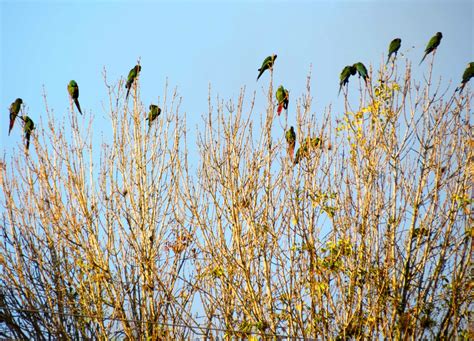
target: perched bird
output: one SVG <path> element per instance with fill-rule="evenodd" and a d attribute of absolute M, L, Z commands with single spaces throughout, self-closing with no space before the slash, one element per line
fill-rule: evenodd
<path fill-rule="evenodd" d="M 152 104 L 149 106 L 150 112 L 148 113 L 148 117 L 145 119 L 148 120 L 149 129 L 151 127 L 152 123 L 161 113 L 161 108 L 160 108 L 156 105 Z"/>
<path fill-rule="evenodd" d="M 294 152 L 296 141 L 296 134 L 292 125 L 289 130 L 286 131 L 285 137 L 288 144 L 288 152 L 292 161 L 294 160 Z"/>
<path fill-rule="evenodd" d="M 389 61 L 392 54 L 395 54 L 395 59 L 401 44 L 401 40 L 400 38 L 396 38 L 392 40 L 389 46 L 387 62 L 386 63 L 387 65 Z"/>
<path fill-rule="evenodd" d="M 27 151 L 29 149 L 31 133 L 35 128 L 33 120 L 28 116 L 26 116 L 22 118 L 24 122 L 24 130 L 26 142 L 26 147 Z"/>
<path fill-rule="evenodd" d="M 461 92 L 469 80 L 474 77 L 474 62 L 470 62 L 464 72 L 462 78 L 461 85 L 455 90 L 458 91 L 458 90 Z"/>
<path fill-rule="evenodd" d="M 23 102 L 21 98 L 17 98 L 11 105 L 9 110 L 10 112 L 10 117 L 9 132 L 9 136 L 14 124 L 15 120 L 20 111 L 21 107 L 21 106 Z"/>
<path fill-rule="evenodd" d="M 367 70 L 364 64 L 360 62 L 357 63 L 352 66 L 355 67 L 359 75 L 359 77 L 361 77 L 363 78 L 365 83 L 367 84 L 368 74 Z"/>
<path fill-rule="evenodd" d="M 134 68 L 131 69 L 128 75 L 128 77 L 127 82 L 125 86 L 127 89 L 126 100 L 128 99 L 129 93 L 132 85 L 141 70 L 141 66 L 137 64 Z"/>
<path fill-rule="evenodd" d="M 77 108 L 81 115 L 82 115 L 82 112 L 79 103 L 78 99 L 79 95 L 79 89 L 77 83 L 76 84 L 75 80 L 71 80 L 67 86 L 68 92 L 71 98 L 74 102 Z"/>
<path fill-rule="evenodd" d="M 357 74 L 357 70 L 355 66 L 353 64 L 352 66 L 348 65 L 349 66 L 345 66 L 340 75 L 340 82 L 339 95 L 341 90 L 344 85 L 348 84 L 350 76 L 353 75 Z"/>
<path fill-rule="evenodd" d="M 425 51 L 425 53 L 419 65 L 421 65 L 421 64 L 429 53 L 433 52 L 440 44 L 441 40 L 443 36 L 441 32 L 437 32 L 430 40 L 427 45 Z"/>
<path fill-rule="evenodd" d="M 277 89 L 276 93 L 276 97 L 278 102 L 278 106 L 277 111 L 278 115 L 280 115 L 283 108 L 286 110 L 288 109 L 289 97 L 289 93 L 287 89 L 285 89 L 282 85 Z"/>
<path fill-rule="evenodd" d="M 259 73 L 258 77 L 257 78 L 257 82 L 265 70 L 270 69 L 272 68 L 277 57 L 277 56 L 275 53 L 274 55 L 268 56 L 263 62 L 261 68 L 258 69 Z"/>
<path fill-rule="evenodd" d="M 315 149 L 317 147 L 321 145 L 321 141 L 320 138 L 316 137 L 312 138 L 311 137 L 307 137 L 301 146 L 298 148 L 294 162 L 295 164 L 299 163 L 301 159 L 308 157 L 309 157 L 311 151 Z"/>

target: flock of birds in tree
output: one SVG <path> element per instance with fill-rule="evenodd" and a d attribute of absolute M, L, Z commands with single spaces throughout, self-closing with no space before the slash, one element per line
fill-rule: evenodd
<path fill-rule="evenodd" d="M 285 132 L 285 137 L 288 144 L 288 150 L 291 160 L 297 165 L 302 158 L 308 157 L 311 150 L 321 145 L 321 140 L 316 137 L 307 137 L 298 150 L 294 158 L 294 152 L 296 141 L 296 134 L 293 126 Z M 342 88 L 348 85 L 350 77 L 358 73 L 367 86 L 368 72 L 363 63 L 359 62 L 352 65 L 348 65 L 344 67 L 340 75 L 339 95 Z M 289 93 L 282 85 L 276 90 L 276 97 L 278 105 L 277 110 L 279 116 L 283 108 L 288 109 Z M 428 55 L 437 49 L 443 36 L 441 32 L 437 32 L 429 41 L 425 49 L 423 57 L 420 62 L 419 65 L 423 62 Z M 464 72 L 462 78 L 461 85 L 454 90 L 462 92 L 467 83 L 474 75 L 474 62 L 470 62 Z M 401 38 L 394 38 L 389 45 L 387 61 L 386 64 L 388 64 L 393 54 L 394 61 L 401 46 Z M 257 81 L 266 70 L 273 68 L 277 55 L 273 55 L 267 57 L 263 62 L 258 74 Z"/>
<path fill-rule="evenodd" d="M 82 111 L 79 102 L 79 88 L 77 83 L 75 80 L 71 80 L 67 86 L 67 89 L 70 97 L 76 106 L 80 114 L 82 115 Z M 10 115 L 9 136 L 14 125 L 17 116 L 19 115 L 23 101 L 21 98 L 17 98 L 10 106 Z M 24 129 L 26 144 L 26 148 L 28 151 L 29 147 L 31 134 L 35 128 L 34 121 L 28 116 L 24 115 L 19 117 L 24 121 Z M 137 65 L 130 70 L 125 87 L 127 89 L 126 100 L 128 100 L 130 90 L 138 75 L 141 70 L 141 65 Z M 161 109 L 156 105 L 152 104 L 148 107 L 150 111 L 146 120 L 148 120 L 149 128 L 151 127 L 152 123 L 161 113 Z"/>
<path fill-rule="evenodd" d="M 296 134 L 294 128 L 290 126 L 290 129 L 285 133 L 285 137 L 288 144 L 288 149 L 291 160 L 296 164 L 303 158 L 309 155 L 310 151 L 318 146 L 321 142 L 319 138 L 306 138 L 298 150 L 294 158 L 294 150 L 296 142 Z M 32 133 L 35 128 L 34 121 L 27 115 L 19 116 L 23 100 L 18 97 L 10 106 L 10 113 L 9 136 L 18 115 L 24 123 L 24 131 L 26 143 L 26 149 L 29 150 L 30 138 Z M 340 82 L 339 93 L 343 87 L 348 85 L 350 76 L 359 74 L 367 85 L 368 74 L 367 70 L 363 63 L 359 62 L 352 65 L 348 65 L 344 67 L 340 75 Z M 276 91 L 277 107 L 277 112 L 280 116 L 282 109 L 288 110 L 289 99 L 289 91 L 281 85 Z M 423 58 L 421 59 L 420 64 L 423 62 L 427 55 L 435 51 L 440 44 L 442 37 L 442 32 L 437 32 L 429 41 L 425 49 Z M 82 113 L 78 98 L 79 98 L 79 88 L 77 83 L 72 79 L 67 86 L 68 94 L 82 116 Z M 127 89 L 126 100 L 128 100 L 129 93 L 141 69 L 141 65 L 136 65 L 130 70 L 125 87 Z M 461 84 L 455 91 L 462 91 L 465 86 L 474 75 L 474 62 L 470 62 L 464 72 L 462 78 Z M 276 54 L 266 57 L 258 71 L 257 81 L 265 71 L 273 68 L 277 55 Z M 387 65 L 394 54 L 394 61 L 401 46 L 401 38 L 396 38 L 391 41 L 388 52 Z M 150 130 L 152 123 L 161 113 L 161 109 L 157 105 L 151 104 L 149 107 L 149 112 L 147 118 Z"/>

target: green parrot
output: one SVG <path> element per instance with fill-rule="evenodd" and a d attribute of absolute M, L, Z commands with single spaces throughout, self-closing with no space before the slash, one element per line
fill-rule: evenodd
<path fill-rule="evenodd" d="M 79 89 L 77 84 L 75 80 L 71 80 L 67 86 L 68 92 L 71 98 L 74 102 L 77 108 L 81 115 L 82 115 L 82 112 L 79 103 L 78 99 L 79 95 Z"/>
<path fill-rule="evenodd" d="M 128 75 L 128 77 L 127 82 L 125 86 L 127 89 L 126 100 L 128 99 L 129 93 L 132 85 L 141 70 L 141 66 L 137 64 L 134 68 L 131 69 Z"/>
<path fill-rule="evenodd" d="M 11 105 L 9 109 L 10 113 L 9 136 L 14 124 L 15 120 L 19 113 L 23 102 L 21 98 L 17 98 Z"/>
<path fill-rule="evenodd" d="M 28 116 L 25 116 L 22 118 L 24 122 L 24 130 L 26 142 L 26 147 L 27 151 L 29 149 L 30 141 L 31 134 L 35 127 L 33 120 Z"/>
<path fill-rule="evenodd" d="M 307 157 L 309 157 L 311 150 L 313 150 L 317 147 L 321 145 L 321 141 L 320 138 L 316 137 L 312 138 L 311 137 L 307 137 L 303 143 L 298 149 L 296 155 L 296 156 L 294 163 L 298 164 L 301 159 Z"/>
<path fill-rule="evenodd" d="M 461 85 L 455 90 L 458 91 L 458 90 L 461 92 L 470 79 L 474 77 L 474 62 L 470 62 L 464 72 L 462 78 Z"/>
<path fill-rule="evenodd" d="M 289 130 L 286 131 L 285 137 L 288 144 L 288 152 L 292 161 L 294 161 L 294 152 L 296 141 L 296 134 L 292 125 Z"/>
<path fill-rule="evenodd" d="M 359 77 L 361 77 L 363 78 L 365 83 L 367 84 L 368 74 L 367 70 L 364 64 L 360 62 L 357 63 L 352 66 L 355 67 L 359 75 Z"/>
<path fill-rule="evenodd" d="M 389 61 L 392 54 L 396 54 L 394 58 L 396 58 L 399 48 L 400 50 L 401 44 L 401 40 L 400 38 L 396 38 L 392 40 L 389 46 L 388 56 L 386 64 L 388 64 Z"/>
<path fill-rule="evenodd" d="M 270 69 L 272 68 L 277 57 L 277 56 L 275 53 L 274 55 L 268 56 L 263 62 L 261 68 L 258 69 L 259 73 L 257 80 L 258 82 L 258 80 L 264 72 L 265 70 Z"/>
<path fill-rule="evenodd" d="M 348 65 L 344 67 L 344 68 L 340 75 L 340 86 L 338 95 L 339 95 L 341 90 L 344 85 L 348 84 L 350 76 L 353 75 L 355 75 L 357 73 L 357 69 L 353 64 L 352 66 Z"/>
<path fill-rule="evenodd" d="M 286 110 L 288 109 L 289 97 L 289 93 L 287 89 L 285 89 L 282 85 L 277 89 L 276 93 L 276 97 L 278 102 L 278 106 L 277 111 L 278 115 L 280 115 L 283 108 Z"/>
<path fill-rule="evenodd" d="M 430 40 L 427 45 L 425 51 L 425 53 L 419 65 L 423 62 L 427 55 L 437 49 L 437 48 L 440 44 L 441 40 L 443 36 L 441 32 L 437 32 Z"/>
<path fill-rule="evenodd" d="M 156 105 L 152 104 L 149 106 L 150 112 L 148 113 L 148 117 L 145 119 L 149 121 L 148 123 L 150 129 L 152 123 L 161 113 L 161 108 L 160 108 Z"/>

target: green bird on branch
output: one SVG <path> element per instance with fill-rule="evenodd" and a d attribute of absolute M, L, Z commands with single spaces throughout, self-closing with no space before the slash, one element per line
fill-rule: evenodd
<path fill-rule="evenodd" d="M 422 62 L 423 62 L 427 55 L 436 50 L 440 43 L 443 36 L 441 32 L 437 32 L 430 40 L 427 45 L 425 51 L 425 53 L 422 59 L 419 64 L 420 66 Z"/>
<path fill-rule="evenodd" d="M 386 63 L 387 65 L 393 53 L 395 55 L 394 57 L 394 61 L 396 57 L 399 49 L 400 49 L 401 45 L 401 40 L 400 38 L 396 38 L 392 40 L 389 46 L 387 62 Z"/>
<path fill-rule="evenodd" d="M 369 78 L 368 76 L 368 72 L 364 64 L 360 62 L 353 64 L 353 67 L 355 67 L 359 75 L 359 78 L 362 77 L 366 85 L 367 85 L 367 79 Z"/>
<path fill-rule="evenodd" d="M 474 62 L 470 62 L 464 72 L 462 78 L 461 85 L 455 90 L 458 91 L 459 89 L 460 93 L 461 93 L 465 86 L 469 81 L 470 79 L 474 77 Z"/>
<path fill-rule="evenodd" d="M 280 115 L 283 108 L 286 110 L 288 109 L 289 99 L 289 91 L 286 89 L 281 85 L 277 90 L 276 93 L 276 97 L 278 102 L 278 106 L 277 111 L 278 115 Z"/>
<path fill-rule="evenodd" d="M 297 164 L 304 158 L 308 158 L 313 150 L 314 150 L 319 146 L 321 146 L 321 139 L 317 137 L 311 138 L 312 137 L 307 137 L 303 143 L 298 149 L 296 155 L 296 159 L 295 157 L 294 163 Z"/>
<path fill-rule="evenodd" d="M 151 104 L 149 107 L 150 112 L 149 110 L 148 117 L 145 119 L 148 120 L 149 130 L 151 126 L 153 121 L 161 114 L 161 107 L 160 109 L 157 105 Z"/>
<path fill-rule="evenodd" d="M 285 136 L 286 140 L 288 144 L 288 153 L 290 156 L 291 161 L 294 161 L 294 152 L 296 141 L 296 134 L 292 125 L 289 130 L 286 131 Z"/>
<path fill-rule="evenodd" d="M 346 66 L 345 66 L 340 75 L 340 86 L 338 95 L 340 94 L 342 87 L 348 84 L 350 76 L 353 75 L 355 75 L 357 73 L 357 69 L 353 64 L 352 66 L 348 65 Z"/>
<path fill-rule="evenodd" d="M 261 68 L 258 69 L 259 73 L 257 78 L 257 82 L 258 80 L 264 72 L 265 71 L 272 68 L 277 57 L 277 56 L 276 54 L 269 56 L 263 61 Z"/>
<path fill-rule="evenodd" d="M 74 102 L 80 114 L 82 115 L 82 113 L 78 99 L 79 95 L 79 88 L 75 80 L 71 80 L 67 86 L 68 92 L 71 98 Z"/>
<path fill-rule="evenodd" d="M 10 118 L 9 131 L 8 135 L 10 135 L 11 131 L 13 128 L 15 121 L 15 120 L 19 113 L 21 109 L 21 106 L 23 102 L 21 98 L 17 98 L 11 105 L 9 109 L 10 113 Z"/>
<path fill-rule="evenodd" d="M 141 66 L 137 64 L 134 68 L 131 69 L 128 75 L 127 82 L 125 86 L 127 90 L 126 99 L 127 101 L 129 94 L 130 90 L 138 75 L 141 70 Z"/>
<path fill-rule="evenodd" d="M 28 116 L 27 116 L 22 117 L 22 118 L 24 122 L 24 129 L 26 144 L 26 149 L 28 150 L 29 148 L 31 135 L 35 127 L 33 120 Z"/>

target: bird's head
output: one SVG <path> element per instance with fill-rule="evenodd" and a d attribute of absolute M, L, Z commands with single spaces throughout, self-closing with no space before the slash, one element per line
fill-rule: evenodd
<path fill-rule="evenodd" d="M 153 110 L 156 106 L 157 105 L 152 104 L 149 106 L 149 110 Z"/>
<path fill-rule="evenodd" d="M 19 104 L 23 104 L 23 100 L 21 98 L 17 98 L 17 100 L 16 100 Z"/>
<path fill-rule="evenodd" d="M 77 87 L 77 84 L 75 80 L 71 80 L 69 84 L 71 87 Z"/>
<path fill-rule="evenodd" d="M 401 39 L 400 38 L 396 38 L 396 41 L 399 43 L 401 43 Z"/>
<path fill-rule="evenodd" d="M 273 61 L 275 61 L 277 57 L 277 54 L 273 54 L 272 57 L 273 57 Z"/>
<path fill-rule="evenodd" d="M 135 67 L 138 73 L 139 72 L 141 71 L 141 66 L 140 65 L 136 65 L 136 67 Z"/>
<path fill-rule="evenodd" d="M 437 37 L 442 38 L 443 36 L 441 32 L 437 32 L 436 35 Z"/>

